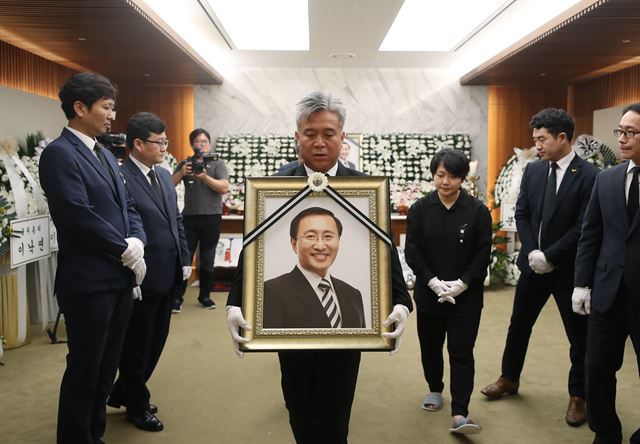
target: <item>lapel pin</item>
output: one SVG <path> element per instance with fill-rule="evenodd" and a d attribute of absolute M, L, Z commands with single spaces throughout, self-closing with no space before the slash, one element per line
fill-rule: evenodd
<path fill-rule="evenodd" d="M 577 172 L 577 169 L 576 168 L 572 168 L 571 171 L 573 173 Z"/>

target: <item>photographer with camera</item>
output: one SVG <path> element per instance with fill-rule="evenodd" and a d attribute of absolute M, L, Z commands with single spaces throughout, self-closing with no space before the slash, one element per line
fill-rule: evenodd
<path fill-rule="evenodd" d="M 190 133 L 188 138 L 195 154 L 179 163 L 173 175 L 173 180 L 175 187 L 182 181 L 185 185 L 185 204 L 182 215 L 191 260 L 199 243 L 200 253 L 200 260 L 198 272 L 200 283 L 198 302 L 202 307 L 210 309 L 216 308 L 216 303 L 209 297 L 213 287 L 213 279 L 215 251 L 220 235 L 222 208 L 222 195 L 227 192 L 229 187 L 227 166 L 219 155 L 211 152 L 211 141 L 209 132 L 199 127 Z M 181 312 L 181 307 L 186 289 L 186 284 L 184 290 L 176 296 L 172 312 L 177 313 Z"/>

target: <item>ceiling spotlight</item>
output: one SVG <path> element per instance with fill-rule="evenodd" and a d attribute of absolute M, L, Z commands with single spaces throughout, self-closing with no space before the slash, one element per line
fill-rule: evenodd
<path fill-rule="evenodd" d="M 631 42 L 631 40 L 629 39 L 626 39 L 622 40 L 623 45 L 624 44 L 627 44 Z"/>
<path fill-rule="evenodd" d="M 545 77 L 547 74 L 545 72 L 541 72 L 540 75 L 541 77 Z"/>
<path fill-rule="evenodd" d="M 144 73 L 144 77 L 150 77 L 150 74 L 148 73 Z"/>
<path fill-rule="evenodd" d="M 354 53 L 344 52 L 341 52 L 337 53 L 332 53 L 330 54 L 330 58 L 339 59 L 347 59 L 356 58 L 356 54 Z"/>
<path fill-rule="evenodd" d="M 84 37 L 78 37 L 78 41 L 86 41 L 86 38 Z"/>

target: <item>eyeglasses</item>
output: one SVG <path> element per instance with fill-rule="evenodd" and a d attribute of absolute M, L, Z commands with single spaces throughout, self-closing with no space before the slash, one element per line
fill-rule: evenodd
<path fill-rule="evenodd" d="M 629 130 L 615 129 L 614 128 L 613 133 L 616 137 L 619 137 L 624 134 L 625 138 L 631 139 L 635 137 L 636 135 L 640 134 L 640 132 L 636 131 Z"/>
<path fill-rule="evenodd" d="M 206 139 L 199 139 L 201 140 L 196 139 L 193 143 L 195 145 L 206 145 L 210 144 L 210 141 Z"/>
<path fill-rule="evenodd" d="M 301 239 L 306 242 L 310 244 L 315 244 L 320 242 L 321 239 L 323 243 L 330 243 L 334 241 L 337 237 L 333 234 L 325 234 L 321 236 L 319 236 L 315 234 L 306 234 L 308 235 L 296 237 L 299 239 Z"/>
<path fill-rule="evenodd" d="M 145 142 L 153 143 L 166 147 L 169 145 L 169 140 L 167 139 L 156 141 L 149 140 L 145 139 L 141 139 Z"/>

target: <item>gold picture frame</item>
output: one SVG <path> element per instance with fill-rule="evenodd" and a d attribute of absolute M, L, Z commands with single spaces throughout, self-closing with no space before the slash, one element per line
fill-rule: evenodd
<path fill-rule="evenodd" d="M 392 350 L 394 341 L 384 337 L 383 333 L 393 331 L 382 324 L 392 310 L 391 295 L 391 248 L 385 241 L 354 216 L 353 212 L 323 191 L 313 191 L 294 205 L 282 206 L 308 186 L 306 177 L 263 177 L 246 179 L 244 239 L 261 224 L 283 208 L 290 209 L 265 231 L 244 247 L 243 278 L 243 314 L 253 330 L 241 332 L 250 341 L 239 346 L 245 351 L 266 351 L 325 349 Z M 362 299 L 364 322 L 359 328 L 346 325 L 342 328 L 286 327 L 264 326 L 265 305 L 270 303 L 269 297 L 265 300 L 265 282 L 294 272 L 301 262 L 295 252 L 289 231 L 292 219 L 303 210 L 310 207 L 320 207 L 330 210 L 341 222 L 343 230 L 330 271 L 336 293 L 340 293 L 336 280 L 349 282 L 349 286 L 358 290 Z M 387 177 L 344 177 L 329 177 L 329 186 L 388 235 L 390 231 L 390 213 Z M 304 301 L 301 291 L 290 295 L 288 301 Z M 301 285 L 313 292 L 312 286 L 305 280 Z M 345 320 L 348 315 L 340 302 Z M 336 294 L 338 301 L 342 295 Z"/>

